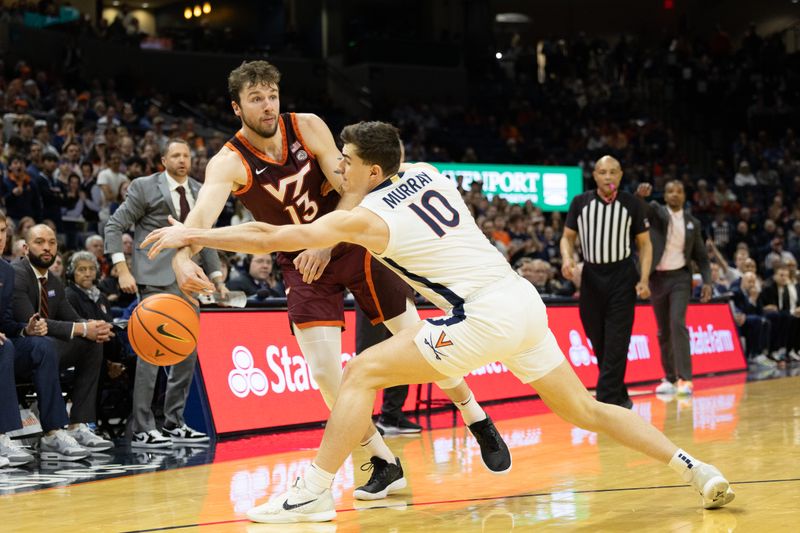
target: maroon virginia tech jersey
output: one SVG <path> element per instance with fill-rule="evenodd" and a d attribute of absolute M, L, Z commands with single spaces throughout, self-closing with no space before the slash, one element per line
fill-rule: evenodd
<path fill-rule="evenodd" d="M 340 199 L 339 195 L 329 184 L 314 155 L 306 146 L 299 131 L 294 113 L 282 113 L 278 120 L 283 142 L 283 150 L 280 160 L 273 160 L 255 147 L 239 132 L 227 142 L 225 146 L 238 153 L 247 171 L 248 179 L 246 186 L 234 193 L 250 211 L 257 221 L 278 225 L 310 223 L 321 216 L 334 210 Z"/>

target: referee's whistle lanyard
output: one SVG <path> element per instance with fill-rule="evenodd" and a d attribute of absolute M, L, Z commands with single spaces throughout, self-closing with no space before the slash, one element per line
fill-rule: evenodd
<path fill-rule="evenodd" d="M 617 196 L 618 192 L 619 191 L 615 189 L 610 196 L 607 197 L 603 195 L 599 189 L 597 189 L 597 194 L 606 204 L 610 204 L 614 202 Z"/>

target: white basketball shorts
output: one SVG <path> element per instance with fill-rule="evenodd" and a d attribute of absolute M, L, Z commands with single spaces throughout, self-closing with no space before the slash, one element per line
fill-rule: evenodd
<path fill-rule="evenodd" d="M 463 376 L 476 369 L 496 361 L 501 362 L 525 384 L 539 379 L 558 366 L 565 358 L 548 326 L 546 309 L 538 293 L 530 282 L 514 273 L 474 294 L 464 301 L 463 317 L 449 313 L 443 317 L 425 320 L 423 326 L 414 339 L 419 350 L 430 364 L 442 374 L 453 377 Z"/>

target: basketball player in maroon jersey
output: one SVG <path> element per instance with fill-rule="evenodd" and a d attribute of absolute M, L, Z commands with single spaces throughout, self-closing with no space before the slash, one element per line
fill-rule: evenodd
<path fill-rule="evenodd" d="M 218 217 L 230 192 L 237 196 L 258 221 L 279 225 L 309 223 L 336 209 L 351 209 L 359 203 L 361 195 L 343 194 L 341 175 L 337 172 L 341 155 L 327 125 L 314 114 L 279 113 L 279 71 L 266 61 L 245 62 L 230 73 L 228 84 L 234 113 L 241 119 L 242 127 L 208 163 L 203 187 L 184 225 L 210 229 Z M 329 249 L 277 254 L 286 286 L 288 314 L 298 343 L 328 407 L 333 407 L 341 381 L 341 329 L 344 325 L 343 294 L 346 287 L 373 323 L 383 322 L 392 334 L 418 323 L 420 318 L 409 298 L 411 289 L 398 277 L 360 247 L 344 243 Z M 510 453 L 492 422 L 478 404 L 463 378 L 451 378 L 438 384 L 455 404 L 481 447 L 481 455 L 486 468 L 498 473 L 510 470 Z M 378 499 L 407 486 L 400 462 L 389 449 L 373 425 L 360 442 L 371 458 L 372 474 L 367 484 L 356 489 L 353 496 L 358 499 Z M 188 294 L 204 290 L 208 282 L 205 275 L 190 258 L 197 251 L 184 248 L 176 254 L 173 265 L 180 288 Z"/>

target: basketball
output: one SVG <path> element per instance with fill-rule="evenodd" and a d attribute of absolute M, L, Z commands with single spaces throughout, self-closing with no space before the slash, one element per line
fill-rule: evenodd
<path fill-rule="evenodd" d="M 172 294 L 156 294 L 146 298 L 134 309 L 128 324 L 128 337 L 131 345 L 138 356 L 149 363 L 160 366 L 169 366 L 179 363 L 196 349 L 199 324 L 198 314 L 190 304 L 180 297 Z"/>

